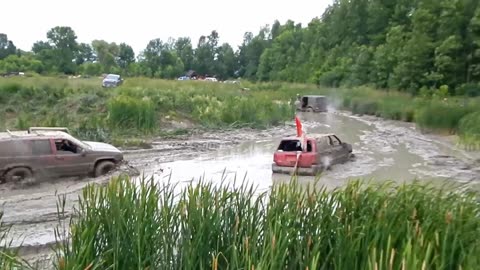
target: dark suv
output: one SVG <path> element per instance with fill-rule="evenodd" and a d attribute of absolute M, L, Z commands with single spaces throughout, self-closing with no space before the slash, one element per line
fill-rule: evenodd
<path fill-rule="evenodd" d="M 31 179 L 48 178 L 66 176 L 72 176 L 91 175 L 95 177 L 105 174 L 114 169 L 119 163 L 123 161 L 123 154 L 120 150 L 109 144 L 96 142 L 80 141 L 69 134 L 67 128 L 31 128 L 27 131 L 11 132 L 9 131 L 0 133 L 0 183 L 21 181 L 25 179 Z"/>

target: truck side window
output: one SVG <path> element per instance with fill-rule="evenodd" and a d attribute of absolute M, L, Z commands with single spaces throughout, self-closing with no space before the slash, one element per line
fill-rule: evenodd
<path fill-rule="evenodd" d="M 77 147 L 73 143 L 69 141 L 64 139 L 59 139 L 61 140 L 56 140 L 55 143 L 57 152 L 61 154 L 68 154 L 77 153 Z"/>
<path fill-rule="evenodd" d="M 309 139 L 307 142 L 307 152 L 312 152 L 312 143 Z"/>
<path fill-rule="evenodd" d="M 337 146 L 342 144 L 340 142 L 337 137 L 336 139 L 336 136 L 329 136 L 329 138 L 331 142 L 332 147 L 333 146 Z"/>
<path fill-rule="evenodd" d="M 51 148 L 50 141 L 48 140 L 33 140 L 31 141 L 32 145 L 32 154 L 35 155 L 48 155 L 52 154 L 52 150 Z"/>
<path fill-rule="evenodd" d="M 299 140 L 282 140 L 277 150 L 282 150 L 280 151 L 288 152 L 301 151 L 301 144 Z"/>

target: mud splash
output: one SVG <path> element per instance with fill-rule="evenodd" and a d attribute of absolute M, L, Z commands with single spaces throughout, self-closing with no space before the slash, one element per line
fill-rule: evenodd
<path fill-rule="evenodd" d="M 342 139 L 352 144 L 356 158 L 348 163 L 334 166 L 322 174 L 319 184 L 332 188 L 343 185 L 351 179 L 363 178 L 381 181 L 386 179 L 398 181 L 410 181 L 416 179 L 429 179 L 441 183 L 454 180 L 460 183 L 480 184 L 480 162 L 474 162 L 480 155 L 463 152 L 448 141 L 440 140 L 434 136 L 421 134 L 413 124 L 382 120 L 374 117 L 360 117 L 341 112 L 333 112 L 318 114 L 300 114 L 307 133 L 336 133 Z M 276 175 L 271 173 L 272 154 L 283 136 L 295 134 L 293 122 L 286 126 L 274 128 L 260 132 L 250 129 L 206 133 L 153 142 L 152 149 L 125 151 L 125 157 L 129 163 L 147 176 L 152 175 L 160 183 L 178 183 L 180 188 L 192 182 L 206 181 L 233 185 L 245 182 L 254 184 L 259 192 L 270 189 L 273 184 L 291 181 L 289 175 Z M 109 177 L 94 179 L 68 179 L 41 184 L 27 189 L 15 189 L 0 185 L 0 211 L 4 211 L 4 222 L 12 226 L 11 235 L 15 246 L 24 245 L 22 251 L 27 260 L 49 262 L 52 253 L 48 246 L 55 242 L 54 229 L 58 223 L 56 211 L 57 195 L 65 195 L 67 200 L 67 216 L 72 214 L 71 208 L 76 204 L 82 188 L 89 183 L 102 184 L 108 182 Z M 311 183 L 315 180 L 311 177 L 298 177 L 299 183 Z M 121 171 L 135 175 L 131 168 L 125 167 Z"/>

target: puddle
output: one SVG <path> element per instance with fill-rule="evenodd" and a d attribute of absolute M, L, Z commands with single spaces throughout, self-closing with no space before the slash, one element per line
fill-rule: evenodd
<path fill-rule="evenodd" d="M 371 117 L 353 117 L 343 113 L 311 114 L 304 113 L 300 115 L 302 122 L 308 133 L 335 133 L 343 140 L 352 144 L 356 158 L 352 161 L 345 164 L 336 165 L 322 174 L 320 183 L 331 187 L 342 186 L 347 180 L 361 178 L 381 180 L 410 181 L 416 179 L 441 180 L 454 179 L 460 182 L 466 182 L 478 177 L 478 171 L 472 171 L 466 156 L 462 156 L 459 150 L 444 144 L 418 132 L 412 124 L 383 120 Z M 232 182 L 236 179 L 246 179 L 263 190 L 278 182 L 286 182 L 290 180 L 290 176 L 271 173 L 272 155 L 283 136 L 271 136 L 265 138 L 244 142 L 232 148 L 220 150 L 193 158 L 164 163 L 159 163 L 146 170 L 147 175 L 156 172 L 156 177 L 160 183 L 168 179 L 172 182 L 191 181 L 201 177 L 216 183 L 223 182 Z M 299 182 L 314 182 L 313 177 L 300 177 Z M 295 132 L 294 126 L 290 133 Z"/>

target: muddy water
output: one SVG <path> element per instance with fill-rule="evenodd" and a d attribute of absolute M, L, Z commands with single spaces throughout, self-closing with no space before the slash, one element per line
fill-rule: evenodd
<path fill-rule="evenodd" d="M 401 181 L 410 181 L 416 179 L 426 179 L 443 182 L 452 179 L 463 183 L 479 179 L 480 172 L 468 155 L 455 147 L 418 132 L 412 124 L 381 120 L 373 117 L 356 117 L 343 113 L 334 112 L 323 114 L 301 114 L 300 116 L 308 133 L 335 133 L 343 140 L 352 144 L 356 158 L 352 161 L 345 164 L 336 165 L 322 174 L 319 183 L 331 187 L 341 186 L 350 179 L 365 178 L 378 181 L 390 180 Z M 159 164 L 146 169 L 146 173 L 155 174 L 159 182 L 184 182 L 203 180 L 218 183 L 238 183 L 245 180 L 256 185 L 259 190 L 266 190 L 276 183 L 291 181 L 291 177 L 287 175 L 271 174 L 272 155 L 282 137 L 278 136 L 267 136 L 253 140 L 244 142 L 234 148 L 220 149 L 214 152 L 188 159 Z M 299 182 L 304 183 L 314 182 L 313 177 L 299 177 Z M 290 133 L 295 130 L 292 126 Z"/>
<path fill-rule="evenodd" d="M 328 113 L 300 115 L 307 133 L 335 133 L 343 140 L 352 144 L 356 158 L 345 164 L 336 165 L 322 174 L 319 184 L 329 187 L 336 187 L 345 184 L 349 179 L 364 178 L 382 181 L 388 179 L 398 181 L 409 181 L 416 178 L 433 180 L 441 183 L 445 181 L 464 183 L 480 183 L 479 153 L 465 153 L 446 140 L 434 136 L 421 134 L 412 124 L 381 120 L 373 117 L 355 117 L 343 112 L 333 112 Z M 192 182 L 197 182 L 201 179 L 208 182 L 239 185 L 244 181 L 256 185 L 259 192 L 267 190 L 276 183 L 287 182 L 291 180 L 290 176 L 271 173 L 272 155 L 282 137 L 294 134 L 296 128 L 292 125 L 259 132 L 252 130 L 246 130 L 204 134 L 172 140 L 163 140 L 156 142 L 151 150 L 130 151 L 126 153 L 126 160 L 146 175 L 153 175 L 159 183 L 176 183 L 180 188 Z M 52 255 L 48 245 L 55 241 L 54 228 L 58 224 L 56 212 L 57 195 L 65 195 L 67 200 L 66 208 L 68 216 L 77 201 L 83 187 L 89 183 L 102 183 L 108 181 L 108 177 L 97 179 L 70 179 L 41 184 L 27 189 L 13 189 L 4 185 L 0 187 L 0 211 L 4 211 L 4 222 L 13 226 L 10 235 L 16 246 L 21 244 L 28 247 L 24 251 L 25 256 L 32 261 L 45 259 L 47 262 Z M 298 177 L 301 184 L 311 183 L 315 180 L 311 177 Z"/>

